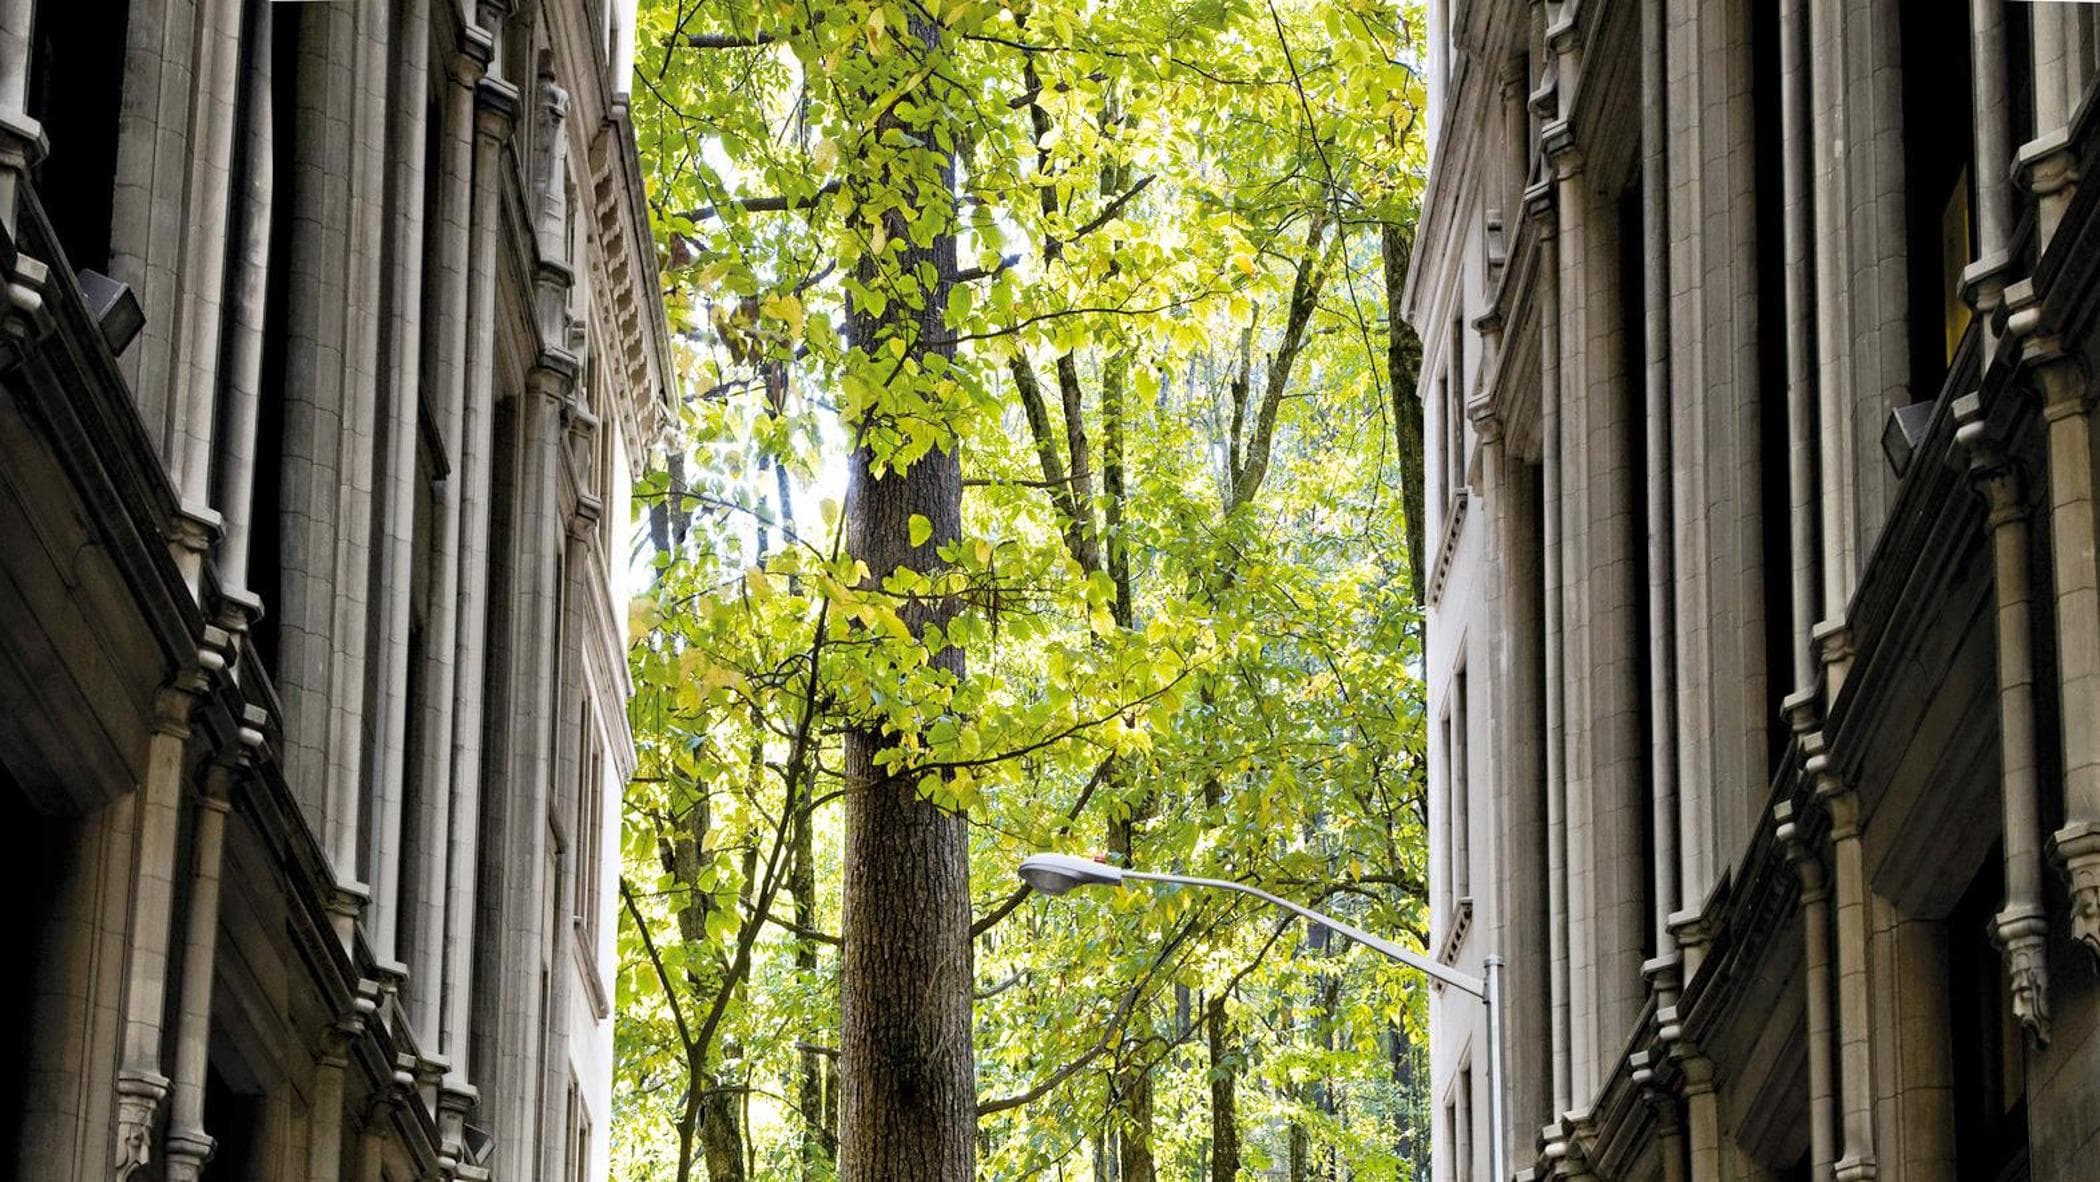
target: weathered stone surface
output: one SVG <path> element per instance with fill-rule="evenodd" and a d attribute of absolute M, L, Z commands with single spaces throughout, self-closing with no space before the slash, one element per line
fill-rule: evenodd
<path fill-rule="evenodd" d="M 0 5 L 0 550 L 0 885 L 15 895 L 1 934 L 35 996 L 0 1022 L 0 1171 L 27 1178 L 604 1178 L 610 1085 L 611 888 L 621 786 L 629 769 L 615 572 L 630 471 L 667 420 L 671 377 L 623 90 L 630 46 L 592 44 L 583 1 L 480 5 L 465 22 L 438 0 L 291 6 L 260 0 L 132 0 L 120 26 L 35 18 L 42 0 L 7 0 Z M 73 268 L 105 270 L 135 298 L 148 327 L 135 338 L 105 334 Z M 485 717 L 531 719 L 499 751 L 483 752 Z M 529 120 L 532 168 L 507 168 L 512 134 Z M 564 446 L 571 421 L 613 435 L 606 446 Z M 587 385 L 573 350 L 586 338 L 607 343 Z M 505 218 L 510 209 L 582 231 L 577 241 Z M 599 880 L 545 903 L 585 865 Z M 504 62 L 539 62 L 538 77 L 503 78 Z M 546 841 L 554 812 L 568 848 Z"/>

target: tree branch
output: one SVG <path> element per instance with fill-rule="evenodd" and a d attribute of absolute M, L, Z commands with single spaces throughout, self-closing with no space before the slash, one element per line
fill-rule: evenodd
<path fill-rule="evenodd" d="M 813 208 L 821 197 L 838 192 L 842 184 L 836 178 L 820 186 L 814 194 L 801 198 L 791 198 L 784 195 L 768 195 L 734 199 L 685 211 L 682 216 L 691 221 L 698 222 L 717 217 L 725 207 L 746 212 L 784 212 Z"/>
<path fill-rule="evenodd" d="M 695 1046 L 678 997 L 678 991 L 671 980 L 645 920 L 639 911 L 629 880 L 622 874 L 619 883 L 622 898 L 635 924 L 647 957 L 651 964 L 668 1001 L 682 1045 L 690 1053 Z"/>

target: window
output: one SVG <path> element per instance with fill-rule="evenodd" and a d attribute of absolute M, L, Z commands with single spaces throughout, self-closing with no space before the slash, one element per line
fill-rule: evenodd
<path fill-rule="evenodd" d="M 1454 1178 L 1474 1177 L 1473 1114 L 1472 1090 L 1473 1074 L 1470 1063 L 1460 1068 L 1454 1099 L 1454 1127 L 1453 1132 Z"/>
<path fill-rule="evenodd" d="M 575 876 L 573 906 L 579 941 L 588 964 L 596 961 L 598 942 L 598 887 L 601 870 L 605 773 L 604 750 L 589 701 L 580 704 L 577 766 L 579 777 L 577 798 Z"/>
<path fill-rule="evenodd" d="M 1454 897 L 1464 898 L 1470 894 L 1470 804 L 1467 681 L 1467 674 L 1461 666 L 1454 679 L 1452 711 L 1452 778 L 1454 801 L 1452 828 L 1455 850 L 1453 861 L 1455 878 Z"/>
<path fill-rule="evenodd" d="M 1463 314 L 1453 317 L 1450 342 L 1449 379 L 1441 386 L 1445 402 L 1446 450 L 1447 458 L 1446 472 L 1450 494 L 1455 495 L 1466 486 L 1465 421 L 1466 386 Z"/>
<path fill-rule="evenodd" d="M 564 1182 L 591 1182 L 591 1130 L 588 1112 L 584 1105 L 580 1088 L 572 1076 L 568 1090 L 568 1125 L 567 1160 L 564 1173 Z"/>
<path fill-rule="evenodd" d="M 1450 897 L 1455 904 L 1470 893 L 1469 852 L 1469 787 L 1467 737 L 1466 675 L 1462 666 L 1454 677 L 1446 711 L 1442 721 L 1446 787 L 1445 848 L 1447 858 L 1446 877 Z"/>

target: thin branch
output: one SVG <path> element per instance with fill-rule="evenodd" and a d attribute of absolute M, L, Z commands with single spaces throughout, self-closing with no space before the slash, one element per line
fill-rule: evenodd
<path fill-rule="evenodd" d="M 646 922 L 638 909 L 629 880 L 622 874 L 619 885 L 623 900 L 634 921 L 645 951 L 668 1001 L 683 1046 L 689 1054 L 695 1046 L 679 1000 L 679 993 L 672 983 Z"/>
<path fill-rule="evenodd" d="M 793 198 L 783 195 L 770 195 L 741 198 L 699 207 L 684 212 L 682 216 L 691 221 L 698 222 L 718 217 L 723 208 L 731 208 L 746 212 L 786 212 L 816 207 L 821 198 L 839 191 L 842 182 L 835 179 L 823 183 L 811 196 Z"/>

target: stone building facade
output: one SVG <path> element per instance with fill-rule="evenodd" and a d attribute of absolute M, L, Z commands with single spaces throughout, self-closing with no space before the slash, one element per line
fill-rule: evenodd
<path fill-rule="evenodd" d="M 671 372 L 627 91 L 634 0 L 361 0 L 357 2 L 0 0 L 0 740 L 0 921 L 17 997 L 0 1016 L 0 1170 L 25 1179 L 586 1180 L 606 1175 L 618 801 L 632 757 L 624 710 L 630 465 L 669 422 Z"/>
<path fill-rule="evenodd" d="M 1432 169 L 1403 301 L 1422 338 L 1428 497 L 1433 951 L 1475 971 L 1490 952 L 1508 962 L 1508 1129 L 1490 1128 L 1481 1016 L 1472 998 L 1445 992 L 1432 1000 L 1437 1179 L 1486 1178 L 1488 1138 L 1509 1136 L 1519 1177 L 1618 1180 L 2084 1180 L 2100 1171 L 2100 579 L 2093 404 L 2100 385 L 2100 190 L 2100 38 L 2100 6 L 1990 0 L 1429 0 Z"/>

